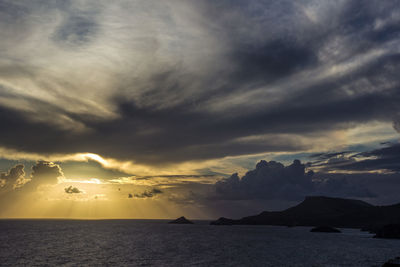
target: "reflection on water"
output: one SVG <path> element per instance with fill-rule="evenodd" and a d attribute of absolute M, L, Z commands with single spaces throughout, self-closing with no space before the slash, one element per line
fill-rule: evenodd
<path fill-rule="evenodd" d="M 198 222 L 194 225 L 172 225 L 162 221 L 132 220 L 106 220 L 92 221 L 58 220 L 0 220 L 0 266 L 31 265 L 63 265 L 67 266 L 86 265 L 135 266 L 186 266 L 190 265 L 203 266 L 360 266 L 380 266 L 388 259 L 400 255 L 400 240 L 390 240 L 374 239 L 368 234 L 352 229 L 345 229 L 342 234 L 310 233 L 308 227 L 296 227 L 292 228 L 268 226 L 211 226 L 204 222 Z"/>

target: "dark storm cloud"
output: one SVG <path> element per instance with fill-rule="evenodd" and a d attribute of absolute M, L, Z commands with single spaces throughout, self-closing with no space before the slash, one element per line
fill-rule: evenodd
<path fill-rule="evenodd" d="M 250 83 L 257 82 L 270 82 L 276 79 L 287 76 L 291 74 L 300 68 L 307 68 L 308 66 L 317 64 L 317 57 L 311 47 L 303 47 L 300 45 L 295 43 L 297 40 L 275 40 L 262 44 L 251 45 L 238 48 L 238 51 L 234 51 L 231 56 L 235 63 L 238 67 L 237 71 L 232 74 L 232 79 L 243 83 L 250 82 Z"/>
<path fill-rule="evenodd" d="M 400 179 L 400 173 L 316 173 L 315 176 L 316 180 L 321 181 L 333 181 L 333 183 L 330 182 L 330 191 L 335 190 L 336 185 L 339 186 L 345 180 L 352 190 L 352 192 L 357 194 L 353 198 L 367 198 L 369 202 L 379 205 L 388 205 L 400 202 L 400 197 L 398 193 L 398 186 Z M 347 190 L 342 190 L 341 196 L 345 198 L 349 194 L 345 194 Z M 368 197 L 368 195 L 374 195 L 374 197 Z"/>
<path fill-rule="evenodd" d="M 151 198 L 159 194 L 161 194 L 164 192 L 159 189 L 155 188 L 152 188 L 154 189 L 144 191 L 144 192 L 138 194 L 134 194 L 134 197 L 137 198 Z M 129 198 L 131 198 L 131 194 L 129 194 Z"/>
<path fill-rule="evenodd" d="M 354 183 L 350 180 L 346 178 L 336 178 L 326 177 L 322 174 L 316 174 L 312 171 L 305 172 L 305 165 L 296 159 L 291 165 L 287 166 L 275 161 L 265 162 L 267 161 L 261 161 L 256 165 L 256 169 L 249 171 L 241 179 L 237 174 L 233 174 L 231 177 L 218 181 L 215 185 L 216 198 L 228 200 L 247 200 L 251 199 L 266 200 L 272 199 L 291 200 L 300 200 L 309 195 L 322 195 L 340 197 L 349 197 L 368 198 L 377 197 L 361 183 Z"/>
<path fill-rule="evenodd" d="M 48 99 L 40 101 L 31 96 L 22 96 L 3 86 L 5 104 L 0 103 L 0 145 L 29 152 L 46 153 L 92 152 L 108 157 L 132 160 L 139 163 L 160 164 L 171 162 L 278 151 L 300 151 L 312 147 L 312 142 L 298 141 L 298 136 L 324 135 L 334 130 L 348 128 L 355 124 L 374 121 L 398 123 L 400 94 L 398 72 L 400 68 L 398 3 L 389 1 L 345 1 L 341 3 L 313 1 L 207 1 L 186 3 L 202 18 L 188 20 L 194 24 L 179 28 L 178 22 L 161 3 L 151 1 L 143 6 L 120 5 L 128 11 L 146 10 L 145 34 L 131 21 L 136 15 L 121 13 L 104 15 L 106 3 L 85 5 L 53 3 L 48 13 L 61 15 L 42 18 L 54 22 L 54 26 L 46 30 L 58 49 L 74 52 L 88 46 L 86 56 L 91 57 L 101 51 L 107 51 L 105 58 L 115 56 L 106 49 L 116 49 L 125 57 L 107 60 L 106 65 L 114 83 L 106 91 L 97 91 L 98 83 L 87 89 L 88 84 L 77 89 L 73 86 L 75 75 L 64 80 L 56 76 L 57 70 L 44 74 L 40 68 L 27 75 L 19 71 L 14 72 L 46 88 L 44 95 L 56 96 L 54 105 Z M 28 16 L 21 16 L 19 23 L 11 23 L 14 15 L 47 11 L 46 5 L 26 2 L 17 5 L 7 1 L 0 1 L 0 7 L 7 16 L 1 18 L 1 28 L 13 27 L 17 33 L 39 26 L 27 22 L 41 23 Z M 16 40 L 6 34 L 9 59 L 19 55 Z M 14 98 L 32 103 L 33 113 L 6 101 Z M 95 81 L 104 76 L 95 69 L 80 82 Z M 175 28 L 183 30 L 187 27 L 195 32 L 190 35 L 166 31 Z M 163 31 L 168 38 L 176 41 L 167 45 L 167 51 L 163 50 Z M 66 89 L 53 89 L 52 84 L 43 86 L 45 78 L 54 79 L 54 84 Z M 85 72 L 88 66 L 98 67 L 104 65 L 92 63 L 79 67 Z M 130 56 L 137 49 L 146 57 Z M 74 58 L 62 58 L 64 62 L 80 59 L 81 53 Z M 116 116 L 101 116 L 105 109 Z M 160 18 L 156 7 L 161 8 L 164 16 Z M 162 59 L 161 52 L 172 52 Z M 180 5 L 171 0 L 169 7 Z M 247 137 L 262 136 L 259 141 Z M 68 94 L 70 87 L 74 93 L 75 98 Z M 80 125 L 85 131 L 74 131 Z M 101 45 L 89 50 L 93 43 Z M 289 187 L 281 190 L 292 191 L 296 189 Z M 146 69 L 136 73 L 146 63 Z M 81 113 L 75 111 L 87 106 Z M 300 191 L 306 185 L 299 184 Z M 4 74 L 1 78 L 12 79 Z M 163 63 L 171 57 L 171 62 Z"/>
<path fill-rule="evenodd" d="M 325 171 L 330 170 L 358 171 L 387 171 L 399 173 L 400 171 L 400 144 L 396 143 L 385 144 L 385 147 L 376 149 L 373 150 L 346 156 L 334 157 L 330 158 L 327 162 L 322 163 L 319 165 L 312 165 L 315 166 L 322 166 Z"/>
<path fill-rule="evenodd" d="M 374 193 L 365 185 L 365 181 L 361 181 L 355 182 L 350 178 L 325 178 L 316 182 L 318 188 L 316 194 L 320 195 L 329 196 L 341 197 L 346 198 L 376 198 L 379 196 Z M 320 176 L 324 177 L 323 175 Z"/>

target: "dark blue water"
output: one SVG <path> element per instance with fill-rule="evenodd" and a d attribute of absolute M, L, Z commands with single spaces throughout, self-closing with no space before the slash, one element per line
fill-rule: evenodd
<path fill-rule="evenodd" d="M 163 221 L 118 220 L 81 221 L 69 220 L 0 220 L 0 265 L 5 266 L 45 265 L 52 266 L 94 266 L 104 265 L 113 266 L 363 266 L 380 266 L 388 259 L 400 255 L 400 240 L 373 239 L 370 235 L 357 230 L 345 229 L 342 234 L 310 233 L 308 227 L 297 227 L 293 228 L 266 226 L 211 226 L 204 222 L 193 225 L 170 225 Z"/>

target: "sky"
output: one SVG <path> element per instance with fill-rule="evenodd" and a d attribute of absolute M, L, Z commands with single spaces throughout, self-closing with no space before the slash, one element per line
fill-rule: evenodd
<path fill-rule="evenodd" d="M 291 1 L 250 0 L 246 1 L 177 0 L 155 1 L 120 0 L 116 1 L 90 0 L 51 1 L 47 0 L 0 0 L 0 218 L 175 218 L 183 215 L 190 218 L 207 219 L 223 216 L 236 218 L 269 210 L 284 209 L 299 202 L 309 195 L 355 198 L 381 205 L 400 203 L 400 75 L 400 3 L 396 1 L 317 0 Z"/>

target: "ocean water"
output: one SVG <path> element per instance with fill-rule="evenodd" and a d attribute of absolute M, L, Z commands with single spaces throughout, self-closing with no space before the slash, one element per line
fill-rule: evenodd
<path fill-rule="evenodd" d="M 342 234 L 311 233 L 309 227 L 241 226 L 212 226 L 203 221 L 192 225 L 171 225 L 161 220 L 95 220 L 91 221 L 77 220 L 0 220 L 0 266 L 149 266 L 308 266 L 380 266 L 387 260 L 400 255 L 400 240 L 372 239 L 371 235 L 354 229 L 344 229 Z"/>

